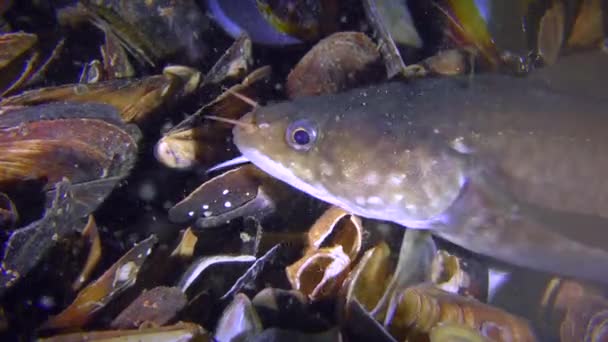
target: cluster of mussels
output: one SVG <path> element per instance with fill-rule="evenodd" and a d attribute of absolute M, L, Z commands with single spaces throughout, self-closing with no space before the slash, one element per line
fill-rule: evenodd
<path fill-rule="evenodd" d="M 521 271 L 497 292 L 492 285 L 497 275 L 477 256 L 419 230 L 411 230 L 364 218 L 318 201 L 273 178 L 251 164 L 212 166 L 239 155 L 231 140 L 232 123 L 264 101 L 328 94 L 390 79 L 440 77 L 485 72 L 525 74 L 557 62 L 563 54 L 605 49 L 606 9 L 601 0 L 518 0 L 514 1 L 286 0 L 178 0 L 60 0 L 22 1 L 0 0 L 0 234 L 2 240 L 0 272 L 0 334 L 3 340 L 100 341 L 339 341 L 343 340 L 418 341 L 604 341 L 608 339 L 608 300 L 605 289 L 578 281 Z"/>

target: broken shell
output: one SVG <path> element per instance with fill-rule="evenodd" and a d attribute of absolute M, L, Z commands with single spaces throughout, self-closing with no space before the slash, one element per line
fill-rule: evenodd
<path fill-rule="evenodd" d="M 310 252 L 298 261 L 290 266 L 286 267 L 287 276 L 293 288 L 302 292 L 313 301 L 333 296 L 340 287 L 349 267 L 351 260 L 344 252 L 342 246 L 336 245 L 337 246 L 323 248 L 316 250 Z"/>
<path fill-rule="evenodd" d="M 443 50 L 432 56 L 424 60 L 421 64 L 425 66 L 428 71 L 434 74 L 445 76 L 454 76 L 464 74 L 467 69 L 467 63 L 473 60 L 465 56 L 465 52 L 455 49 L 451 49 L 449 50 Z"/>
<path fill-rule="evenodd" d="M 287 77 L 287 93 L 290 98 L 302 96 L 335 93 L 353 87 L 383 79 L 385 75 L 376 45 L 365 34 L 358 32 L 339 32 L 321 40 L 304 56 Z"/>
<path fill-rule="evenodd" d="M 199 238 L 193 233 L 191 226 L 183 232 L 179 243 L 177 247 L 173 251 L 170 256 L 174 257 L 176 256 L 184 259 L 189 259 L 193 256 L 195 247 Z"/>
<path fill-rule="evenodd" d="M 301 291 L 312 300 L 317 300 L 334 294 L 341 286 L 342 281 L 352 261 L 357 258 L 361 248 L 363 229 L 360 218 L 356 217 L 337 207 L 332 206 L 313 224 L 308 233 L 308 246 L 302 258 L 286 268 L 287 276 L 293 288 Z"/>
<path fill-rule="evenodd" d="M 207 73 L 202 84 L 218 84 L 227 79 L 240 79 L 249 73 L 249 70 L 253 63 L 252 52 L 252 43 L 250 37 L 243 33 L 220 58 Z"/>
<path fill-rule="evenodd" d="M 452 293 L 473 297 L 483 302 L 487 301 L 488 295 L 488 289 L 489 275 L 487 267 L 472 258 L 466 258 L 462 256 L 453 255 L 444 250 L 439 250 L 435 256 L 431 268 L 431 280 L 439 288 Z"/>
<path fill-rule="evenodd" d="M 161 326 L 172 320 L 187 303 L 186 295 L 179 289 L 175 287 L 168 287 L 160 286 L 143 292 L 132 302 L 114 319 L 110 325 L 114 329 L 124 329 L 137 328 L 141 327 L 143 323 Z"/>
<path fill-rule="evenodd" d="M 101 82 L 105 77 L 102 64 L 98 60 L 94 60 L 84 65 L 79 78 L 79 83 L 87 84 L 91 84 Z"/>
<path fill-rule="evenodd" d="M 347 212 L 337 206 L 332 206 L 315 222 L 308 232 L 308 248 L 311 250 L 317 249 L 324 245 L 341 245 L 345 253 L 354 261 L 361 249 L 362 241 L 363 227 L 360 218 Z"/>

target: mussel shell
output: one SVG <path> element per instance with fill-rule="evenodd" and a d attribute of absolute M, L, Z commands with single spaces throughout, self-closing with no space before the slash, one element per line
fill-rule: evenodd
<path fill-rule="evenodd" d="M 206 0 L 207 8 L 215 21 L 227 34 L 236 39 L 244 33 L 248 34 L 254 43 L 271 46 L 281 46 L 303 44 L 302 40 L 278 31 L 269 24 L 260 13 L 257 8 L 256 0 Z"/>
<path fill-rule="evenodd" d="M 32 180 L 40 180 L 47 184 L 52 185 L 66 177 L 74 184 L 78 184 L 114 176 L 123 176 L 129 172 L 135 161 L 139 132 L 135 127 L 124 125 L 114 108 L 106 105 L 91 104 L 54 103 L 9 111 L 0 116 L 0 178 L 0 189 L 11 187 L 17 183 Z"/>
<path fill-rule="evenodd" d="M 346 89 L 381 80 L 386 76 L 377 47 L 371 39 L 361 32 L 338 32 L 318 42 L 300 61 L 288 76 L 287 85 L 287 92 L 290 98 L 305 96 L 335 93 Z"/>
<path fill-rule="evenodd" d="M 107 27 L 120 37 L 129 37 L 133 39 L 123 41 L 131 51 L 136 50 L 143 53 L 145 58 L 154 63 L 169 56 L 173 57 L 173 64 L 178 59 L 185 63 L 199 62 L 207 53 L 207 46 L 202 42 L 203 32 L 208 26 L 209 21 L 194 0 L 182 0 L 178 2 L 167 0 L 140 0 L 130 1 L 108 0 L 91 0 L 84 3 L 88 10 L 96 16 L 103 27 Z"/>
<path fill-rule="evenodd" d="M 21 32 L 0 34 L 0 96 L 3 96 L 15 89 L 25 82 L 35 71 L 35 67 L 39 62 L 40 56 L 34 52 L 35 48 L 39 41 L 37 35 Z"/>
<path fill-rule="evenodd" d="M 314 41 L 323 35 L 335 31 L 336 25 L 338 2 L 334 0 L 306 0 L 302 1 L 286 0 L 256 0 L 259 10 L 267 21 L 276 29 L 279 31 L 301 39 L 305 41 Z"/>

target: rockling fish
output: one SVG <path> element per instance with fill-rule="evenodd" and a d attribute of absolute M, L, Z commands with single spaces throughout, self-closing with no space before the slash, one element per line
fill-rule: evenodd
<path fill-rule="evenodd" d="M 472 251 L 519 266 L 608 284 L 608 99 L 603 90 L 584 92 L 576 84 L 565 84 L 581 76 L 552 78 L 547 75 L 563 66 L 558 65 L 527 78 L 519 78 L 498 74 L 475 75 L 471 82 L 466 78 L 423 79 L 410 82 L 392 82 L 330 95 L 306 97 L 256 108 L 242 118 L 233 131 L 233 141 L 245 158 L 267 173 L 312 196 L 364 217 L 389 221 L 411 228 L 430 229 L 436 235 Z M 604 66 L 608 71 L 608 55 L 594 55 Z"/>

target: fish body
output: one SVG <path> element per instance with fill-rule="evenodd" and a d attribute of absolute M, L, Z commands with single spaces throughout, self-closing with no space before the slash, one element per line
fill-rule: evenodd
<path fill-rule="evenodd" d="M 250 127 L 238 126 L 234 129 L 234 142 L 244 156 L 265 172 L 313 196 L 361 216 L 395 222 L 410 228 L 431 229 L 434 233 L 467 249 L 517 265 L 608 284 L 608 172 L 608 97 L 597 91 L 568 93 L 563 86 L 540 76 L 521 78 L 493 74 L 475 76 L 471 82 L 468 78 L 423 79 L 408 83 L 393 82 L 331 95 L 307 97 L 257 108 L 240 119 Z"/>

